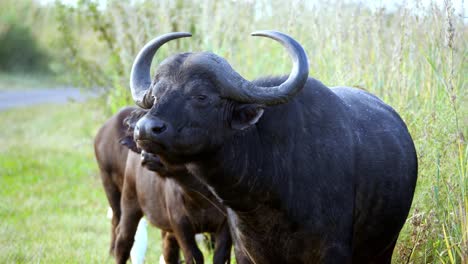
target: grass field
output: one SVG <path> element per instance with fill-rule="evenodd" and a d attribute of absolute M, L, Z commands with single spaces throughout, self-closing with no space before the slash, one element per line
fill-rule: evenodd
<path fill-rule="evenodd" d="M 45 105 L 0 112 L 0 120 L 5 128 L 0 131 L 0 231 L 0 263 L 111 263 L 114 261 L 107 255 L 110 223 L 106 217 L 107 203 L 97 172 L 92 146 L 93 138 L 97 129 L 109 115 L 99 104 L 103 101 L 94 101 L 83 104 L 71 103 L 65 106 L 53 106 Z M 449 162 L 444 156 L 453 155 L 443 138 L 446 131 L 440 126 L 441 131 L 429 129 L 425 133 L 434 133 L 440 141 L 437 144 L 445 154 L 420 158 L 420 176 L 412 212 L 402 234 L 394 257 L 395 263 L 405 263 L 405 258 L 412 259 L 411 263 L 444 263 L 444 257 L 448 258 L 450 263 L 461 263 L 462 249 L 463 237 L 466 233 L 464 224 L 466 212 L 458 200 L 466 189 L 466 172 L 463 167 L 458 167 L 460 175 L 444 175 L 443 171 L 456 171 L 457 167 L 453 168 L 444 164 L 466 164 L 466 153 L 461 145 L 460 156 Z M 147 254 L 147 263 L 156 263 L 160 254 L 159 232 L 154 228 L 150 228 L 149 237 L 150 247 Z M 420 154 L 433 151 L 426 150 L 429 139 L 416 129 L 413 121 L 409 121 Z M 453 261 L 449 260 L 452 252 Z M 443 218 L 439 218 L 439 214 L 443 214 Z"/>
<path fill-rule="evenodd" d="M 111 1 L 105 10 L 100 10 L 90 1 L 85 0 L 75 9 L 64 5 L 56 10 L 62 38 L 63 58 L 74 58 L 66 69 L 83 84 L 111 87 L 109 97 L 104 101 L 62 106 L 43 106 L 0 112 L 0 257 L 0 263 L 99 263 L 112 262 L 107 253 L 109 234 L 109 222 L 106 217 L 107 203 L 98 177 L 92 149 L 92 141 L 95 131 L 110 114 L 129 102 L 128 77 L 133 59 L 139 48 L 148 40 L 162 33 L 173 31 L 192 31 L 194 37 L 167 44 L 155 58 L 159 62 L 169 54 L 184 51 L 210 50 L 226 58 L 241 74 L 250 79 L 263 75 L 289 73 L 291 63 L 283 48 L 270 40 L 249 37 L 250 32 L 259 29 L 275 29 L 290 34 L 305 46 L 310 62 L 310 75 L 329 86 L 344 85 L 361 87 L 377 95 L 399 112 L 407 124 L 417 148 L 419 163 L 419 176 L 412 208 L 393 256 L 394 263 L 468 263 L 468 150 L 466 138 L 468 134 L 468 60 L 468 26 L 452 7 L 461 1 L 444 1 L 445 5 L 411 9 L 405 5 L 392 12 L 384 9 L 369 10 L 359 5 L 349 5 L 340 0 L 317 6 L 307 5 L 307 1 L 294 1 L 286 7 L 281 0 L 257 1 L 225 1 L 205 0 L 201 6 L 197 1 Z M 151 228 L 148 262 L 153 264 L 159 257 L 159 233 Z M 0 91 L 6 86 L 12 87 L 31 86 L 25 78 L 4 76 L 6 85 L 0 84 Z M 414 6 L 422 1 L 407 1 Z"/>
<path fill-rule="evenodd" d="M 105 119 L 103 110 L 92 102 L 85 104 L 70 104 L 66 106 L 41 106 L 0 112 L 0 119 L 3 124 L 0 135 L 0 263 L 113 263 L 113 259 L 107 255 L 110 236 L 110 221 L 106 216 L 108 206 L 97 171 L 92 144 L 95 132 Z M 154 228 L 150 228 L 149 235 L 150 246 L 147 253 L 148 263 L 157 263 L 160 254 L 159 233 Z"/>

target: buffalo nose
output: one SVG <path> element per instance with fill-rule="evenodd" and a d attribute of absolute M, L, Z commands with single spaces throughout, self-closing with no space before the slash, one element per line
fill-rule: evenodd
<path fill-rule="evenodd" d="M 149 139 L 150 139 L 155 136 L 159 136 L 169 129 L 167 123 L 162 120 L 158 118 L 154 118 L 142 117 L 136 124 L 134 130 L 134 137 L 136 140 Z"/>

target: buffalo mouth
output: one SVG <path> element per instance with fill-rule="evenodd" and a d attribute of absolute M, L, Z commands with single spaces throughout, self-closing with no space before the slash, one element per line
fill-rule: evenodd
<path fill-rule="evenodd" d="M 149 153 L 157 154 L 164 153 L 167 149 L 167 148 L 164 144 L 150 140 L 146 139 L 138 139 L 137 141 L 136 139 L 137 146 L 143 150 Z"/>
<path fill-rule="evenodd" d="M 142 150 L 141 155 L 141 165 L 148 169 L 148 170 L 153 171 L 159 173 L 159 175 L 164 177 L 167 173 L 167 169 L 166 168 L 162 162 L 159 156 Z"/>

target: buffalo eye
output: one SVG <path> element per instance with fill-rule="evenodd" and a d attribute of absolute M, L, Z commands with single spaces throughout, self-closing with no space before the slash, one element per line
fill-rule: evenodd
<path fill-rule="evenodd" d="M 210 101 L 208 96 L 206 95 L 200 94 L 202 95 L 197 95 L 191 96 L 192 101 L 196 104 L 194 105 L 203 106 L 207 105 L 209 101 Z"/>
<path fill-rule="evenodd" d="M 204 108 L 209 105 L 212 101 L 211 102 L 211 97 L 205 94 L 194 94 L 196 95 L 191 95 L 189 100 L 190 100 L 192 106 L 198 108 Z"/>
<path fill-rule="evenodd" d="M 207 98 L 207 96 L 205 95 L 197 95 L 196 94 L 195 99 L 201 102 L 204 102 Z"/>

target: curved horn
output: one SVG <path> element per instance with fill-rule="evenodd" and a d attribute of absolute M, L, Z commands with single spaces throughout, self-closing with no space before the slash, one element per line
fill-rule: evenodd
<path fill-rule="evenodd" d="M 291 37 L 283 33 L 276 31 L 264 30 L 266 31 L 257 31 L 250 34 L 253 36 L 261 36 L 271 38 L 281 43 L 287 49 L 290 56 L 293 60 L 293 67 L 287 80 L 278 86 L 274 87 L 257 87 L 255 86 L 245 92 L 250 97 L 254 98 L 267 105 L 271 105 L 284 103 L 288 101 L 303 88 L 308 78 L 309 72 L 308 59 L 305 51 L 299 43 Z"/>
<path fill-rule="evenodd" d="M 130 79 L 130 87 L 133 99 L 138 106 L 148 109 L 153 105 L 154 99 L 151 95 L 151 80 L 150 69 L 153 58 L 156 52 L 162 45 L 171 40 L 186 37 L 190 37 L 191 33 L 181 32 L 174 32 L 162 35 L 150 41 L 141 49 L 135 59 L 131 70 Z"/>
<path fill-rule="evenodd" d="M 303 88 L 308 78 L 309 70 L 307 56 L 303 48 L 299 43 L 289 36 L 280 32 L 267 30 L 265 31 L 257 31 L 252 33 L 253 36 L 264 36 L 276 40 L 286 47 L 290 56 L 293 60 L 293 68 L 287 80 L 278 86 L 270 87 L 260 87 L 245 79 L 238 73 L 223 59 L 213 54 L 204 53 L 193 57 L 192 62 L 197 64 L 197 66 L 202 68 L 213 76 L 221 89 L 222 96 L 238 101 L 246 103 L 261 103 L 267 105 L 273 105 L 286 103 Z"/>

